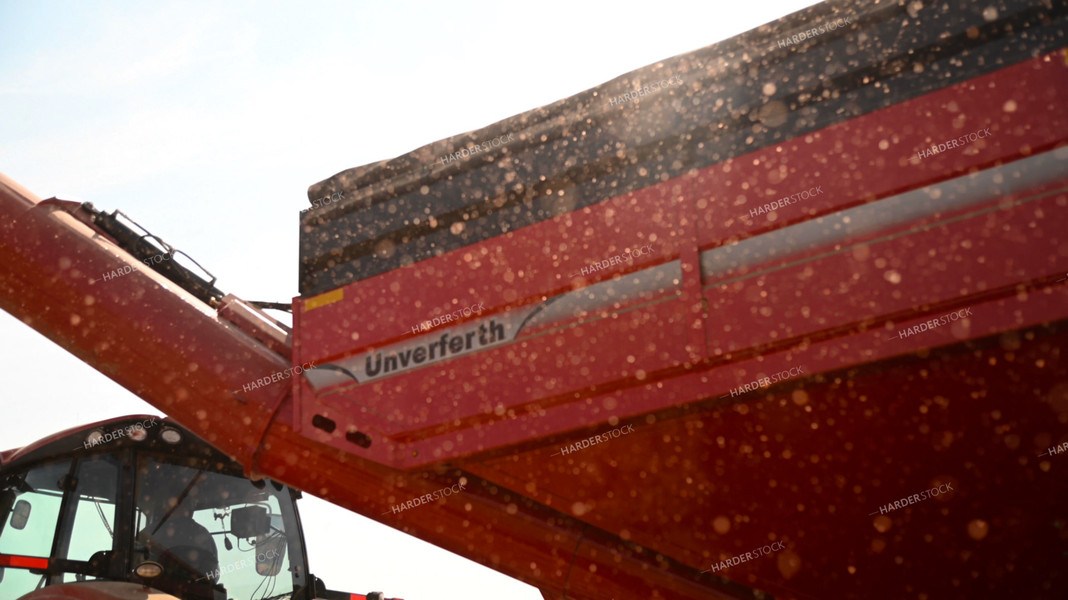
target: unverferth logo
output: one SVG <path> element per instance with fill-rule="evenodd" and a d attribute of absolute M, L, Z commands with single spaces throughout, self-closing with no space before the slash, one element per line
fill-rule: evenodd
<path fill-rule="evenodd" d="M 447 332 L 441 335 L 439 339 L 409 347 L 404 350 L 393 351 L 386 355 L 381 350 L 367 356 L 364 372 L 368 379 L 381 376 L 427 362 L 443 359 L 450 355 L 460 354 L 475 349 L 495 344 L 506 340 L 505 327 L 492 318 L 488 324 L 479 324 L 477 330 L 463 332 L 459 335 L 451 335 Z"/>
<path fill-rule="evenodd" d="M 370 347 L 358 353 L 310 371 L 306 376 L 307 381 L 316 389 L 346 381 L 363 383 L 409 371 L 426 368 L 441 362 L 505 345 L 514 340 L 520 329 L 542 311 L 542 305 L 530 305 L 490 316 L 451 323 L 439 333 L 434 332 L 405 337 L 398 341 L 383 347 Z"/>

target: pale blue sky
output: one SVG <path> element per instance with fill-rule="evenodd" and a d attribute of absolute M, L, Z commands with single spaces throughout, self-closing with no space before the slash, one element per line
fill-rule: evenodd
<path fill-rule="evenodd" d="M 297 294 L 298 212 L 307 206 L 306 187 L 344 169 L 400 155 L 425 144 L 561 99 L 637 68 L 708 45 L 815 3 L 807 0 L 607 2 L 550 1 L 525 4 L 493 2 L 73 2 L 0 0 L 0 170 L 42 197 L 57 195 L 93 202 L 101 210 L 121 209 L 166 241 L 190 254 L 219 277 L 218 287 L 246 299 L 288 301 Z M 333 588 L 362 593 L 376 589 L 407 600 L 540 600 L 541 595 L 530 587 L 355 514 L 307 496 L 301 505 L 313 571 Z M 0 395 L 0 448 L 17 447 L 64 428 L 100 419 L 155 410 L 7 314 L 0 312 L 0 362 L 5 385 Z"/>

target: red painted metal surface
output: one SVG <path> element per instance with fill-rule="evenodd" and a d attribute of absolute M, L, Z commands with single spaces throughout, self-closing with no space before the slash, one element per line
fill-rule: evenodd
<path fill-rule="evenodd" d="M 121 582 L 87 582 L 65 584 L 50 586 L 23 596 L 20 600 L 180 600 L 176 597 L 136 584 Z"/>
<path fill-rule="evenodd" d="M 37 198 L 5 177 L 0 182 L 3 204 L 0 208 L 0 254 L 4 263 L 0 275 L 0 306 L 136 394 L 171 415 L 182 414 L 181 423 L 199 423 L 198 434 L 247 465 L 260 445 L 255 433 L 266 427 L 277 405 L 290 391 L 280 384 L 258 389 L 240 400 L 231 394 L 245 383 L 290 364 L 246 335 L 226 330 L 214 311 L 142 264 L 130 261 L 128 255 L 56 205 L 37 204 Z M 233 402 L 243 419 L 227 418 L 215 401 L 221 397 Z M 104 281 L 100 275 L 131 263 L 136 270 L 120 278 Z"/>
<path fill-rule="evenodd" d="M 408 468 L 449 463 L 693 567 L 695 580 L 712 579 L 696 571 L 776 539 L 787 539 L 787 549 L 770 560 L 748 562 L 724 571 L 735 581 L 785 597 L 817 597 L 824 591 L 861 596 L 885 578 L 902 582 L 891 595 L 988 593 L 971 575 L 969 560 L 1002 569 L 994 547 L 1017 547 L 1019 575 L 1004 574 L 1003 585 L 1040 594 L 1054 568 L 1048 553 L 1060 535 L 1044 525 L 1064 519 L 1054 500 L 1066 486 L 1043 474 L 1052 464 L 1035 458 L 1063 433 L 1065 380 L 1063 321 L 1068 313 L 1063 225 L 1068 219 L 1065 168 L 1051 181 L 998 194 L 994 185 L 983 200 L 784 255 L 698 281 L 704 306 L 693 291 L 701 253 L 818 217 L 1034 156 L 1068 140 L 1068 117 L 1056 109 L 1068 84 L 1068 72 L 1058 52 L 686 176 L 343 288 L 341 300 L 299 312 L 297 334 L 301 356 L 325 363 L 417 336 L 408 329 L 454 299 L 485 304 L 480 321 L 607 278 L 680 259 L 683 282 L 668 293 L 572 320 L 564 330 L 532 330 L 522 341 L 362 385 L 342 383 L 319 394 L 303 384 L 299 420 L 309 437 L 376 460 Z M 966 491 L 887 518 L 868 515 L 879 506 L 945 480 Z M 645 260 L 572 280 L 565 277 L 588 263 L 655 239 L 657 251 Z M 738 400 L 722 397 L 744 382 L 802 365 L 806 376 L 769 391 L 755 391 Z M 602 257 L 554 251 L 552 241 L 568 229 L 589 230 L 605 249 Z M 920 159 L 918 149 L 984 127 L 993 135 L 969 147 Z M 811 201 L 752 218 L 749 209 L 816 185 L 823 192 Z M 562 457 L 562 447 L 626 423 L 635 434 Z M 969 310 L 967 320 L 901 339 L 898 332 L 953 310 Z M 568 589 L 598 587 L 579 546 Z M 350 424 L 387 448 L 357 449 L 340 435 Z M 308 425 L 315 413 L 337 420 L 340 432 L 330 437 Z M 1003 490 L 1027 490 L 1026 518 L 1011 508 Z M 961 440 L 978 440 L 992 459 L 981 468 Z M 696 249 L 685 247 L 685 221 L 696 221 Z M 959 497 L 963 506 L 947 524 L 945 504 Z M 941 551 L 929 551 L 929 532 L 937 532 Z M 997 466 L 994 480 L 976 477 Z M 1005 405 L 1010 396 L 1029 401 Z M 908 123 L 891 131 L 884 123 Z M 1063 149 L 1053 155 L 1068 165 Z"/>
<path fill-rule="evenodd" d="M 5 567 L 40 569 L 46 569 L 48 566 L 48 559 L 27 556 L 4 554 L 0 554 L 0 566 Z"/>
<path fill-rule="evenodd" d="M 680 278 L 669 290 L 530 330 L 515 342 L 359 386 L 345 383 L 315 392 L 305 379 L 296 384 L 296 401 L 281 383 L 237 395 L 243 384 L 289 366 L 289 362 L 221 322 L 218 316 L 144 268 L 104 286 L 89 279 L 133 262 L 69 215 L 42 207 L 9 180 L 0 180 L 0 305 L 248 466 L 535 585 L 549 596 L 586 599 L 745 597 L 750 586 L 787 598 L 864 595 L 958 597 L 1011 589 L 1032 598 L 1066 586 L 1056 551 L 1065 541 L 1062 464 L 1041 452 L 1068 439 L 1068 343 L 1063 224 L 1068 218 L 1068 183 L 1064 175 L 971 205 L 737 269 L 731 281 L 701 279 L 700 253 L 780 227 L 745 217 L 749 209 L 795 190 L 823 184 L 824 195 L 775 213 L 786 222 L 874 202 L 957 174 L 1022 162 L 1068 140 L 1068 121 L 1056 101 L 1068 86 L 1065 66 L 1054 53 L 733 161 L 729 178 L 720 165 L 347 287 L 339 300 L 308 310 L 308 300 L 296 300 L 294 362 L 335 360 L 415 335 L 409 329 L 455 299 L 485 303 L 481 322 L 618 274 L 677 261 Z M 910 157 L 925 144 L 956 137 L 961 113 L 997 133 L 987 143 L 910 165 Z M 647 258 L 587 278 L 568 275 L 640 243 L 656 248 Z M 593 256 L 552 247 L 553 236 L 566 228 L 604 240 L 605 253 Z M 389 507 L 459 480 L 468 488 L 462 495 L 396 514 Z M 802 365 L 804 376 L 731 398 L 728 391 L 759 376 Z M 973 311 L 968 320 L 900 339 L 899 330 L 962 307 Z M 939 484 L 954 492 L 883 516 L 878 507 Z M 622 425 L 634 425 L 629 435 L 564 455 L 559 448 Z M 775 540 L 785 549 L 709 574 L 704 569 Z M 344 438 L 349 427 L 370 431 L 373 443 L 365 450 Z M 330 436 L 311 426 L 313 415 L 324 413 L 339 425 Z M 887 131 L 882 121 L 912 123 L 916 128 Z M 741 204 L 736 185 L 753 184 Z"/>
<path fill-rule="evenodd" d="M 935 213 L 845 239 L 857 250 L 824 257 L 843 242 L 826 243 L 702 280 L 698 254 L 975 171 L 1031 157 L 1068 139 L 1068 116 L 1055 110 L 1068 80 L 1059 52 L 1006 69 L 558 218 L 346 286 L 325 306 L 318 299 L 296 299 L 297 354 L 319 364 L 376 355 L 383 347 L 420 339 L 433 341 L 450 326 L 413 334 L 412 327 L 457 300 L 485 305 L 485 311 L 460 322 L 489 322 L 515 312 L 532 311 L 546 299 L 655 265 L 680 261 L 682 281 L 626 303 L 588 312 L 551 325 L 523 330 L 513 343 L 489 348 L 419 369 L 355 385 L 350 379 L 319 390 L 303 385 L 298 391 L 299 421 L 312 439 L 403 469 L 508 452 L 551 436 L 721 394 L 749 379 L 738 365 L 714 387 L 698 389 L 686 397 L 666 392 L 621 411 L 614 404 L 598 409 L 601 398 L 657 382 L 659 392 L 675 385 L 673 379 L 744 357 L 798 345 L 807 337 L 863 337 L 863 330 L 923 316 L 934 310 L 1015 292 L 1016 285 L 1039 286 L 1052 282 L 1065 269 L 1059 224 L 1068 219 L 1063 200 L 1064 179 L 1009 195 L 990 194 L 985 203 Z M 968 147 L 919 160 L 917 150 L 977 129 L 990 129 L 991 136 Z M 651 244 L 653 253 L 585 277 L 567 277 L 585 266 L 636 247 Z M 823 193 L 772 214 L 749 217 L 749 210 L 801 190 L 820 187 Z M 556 247 L 565 232 L 591 232 L 604 253 L 590 255 Z M 372 436 L 371 448 L 357 448 L 343 436 L 349 428 Z M 930 338 L 910 338 L 894 345 L 900 353 L 926 348 Z M 310 425 L 317 414 L 340 425 L 331 435 Z M 858 352 L 834 369 L 869 362 L 876 357 Z M 986 334 L 1019 326 L 1011 319 L 984 330 Z M 685 234 L 687 217 L 696 222 L 696 241 Z M 966 215 L 985 208 L 1001 210 L 965 220 Z M 1044 197 L 1009 209 L 1007 201 Z M 750 272 L 770 271 L 766 276 L 743 280 Z M 1022 97 L 1016 91 L 1023 86 L 1032 92 Z M 890 130 L 886 123 L 908 123 Z"/>
<path fill-rule="evenodd" d="M 290 390 L 280 382 L 244 394 L 242 385 L 290 366 L 233 326 L 224 325 L 211 310 L 130 258 L 73 216 L 49 206 L 39 206 L 37 197 L 9 179 L 0 175 L 0 306 L 241 462 L 250 473 L 264 474 L 366 515 L 559 595 L 566 584 L 572 552 L 580 543 L 599 554 L 598 592 L 623 597 L 633 591 L 651 597 L 736 597 L 691 579 L 689 569 L 672 561 L 662 562 L 650 553 L 605 532 L 586 530 L 579 520 L 467 474 L 464 499 L 392 515 L 390 506 L 455 483 L 457 475 L 429 473 L 407 474 L 309 440 L 293 432 Z M 136 271 L 103 285 L 91 279 L 131 264 Z M 641 585 L 613 580 L 614 573 L 645 572 Z M 576 590 L 572 597 L 595 597 Z M 489 539 L 502 540 L 491 548 Z"/>

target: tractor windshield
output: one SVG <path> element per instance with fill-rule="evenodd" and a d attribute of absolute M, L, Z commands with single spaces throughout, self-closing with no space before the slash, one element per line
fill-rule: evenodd
<path fill-rule="evenodd" d="M 299 538 L 291 540 L 287 533 L 296 530 L 292 513 L 284 509 L 291 504 L 288 490 L 279 485 L 226 475 L 144 454 L 138 461 L 134 537 L 134 566 L 147 562 L 157 563 L 164 572 L 151 583 L 156 588 L 178 590 L 197 597 L 245 599 L 288 598 L 294 590 L 294 566 L 300 564 Z"/>

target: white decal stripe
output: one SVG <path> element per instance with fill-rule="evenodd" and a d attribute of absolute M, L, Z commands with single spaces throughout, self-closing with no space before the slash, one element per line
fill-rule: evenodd
<path fill-rule="evenodd" d="M 596 311 L 614 307 L 623 307 L 668 291 L 677 290 L 681 285 L 681 265 L 677 260 L 557 296 L 539 305 L 527 306 L 449 328 L 444 328 L 382 348 L 348 357 L 331 363 L 317 364 L 316 368 L 304 373 L 313 388 L 318 389 L 356 380 L 361 383 L 412 370 L 514 341 L 520 332 L 589 317 Z"/>
<path fill-rule="evenodd" d="M 738 276 L 738 270 L 757 266 L 770 260 L 837 243 L 842 244 L 853 238 L 939 214 L 953 211 L 1056 181 L 1062 177 L 1068 167 L 1068 148 L 1058 148 L 1044 153 L 893 196 L 776 230 L 731 244 L 704 251 L 700 254 L 703 288 L 708 288 L 763 274 L 764 269 Z M 837 251 L 849 251 L 851 245 Z"/>

